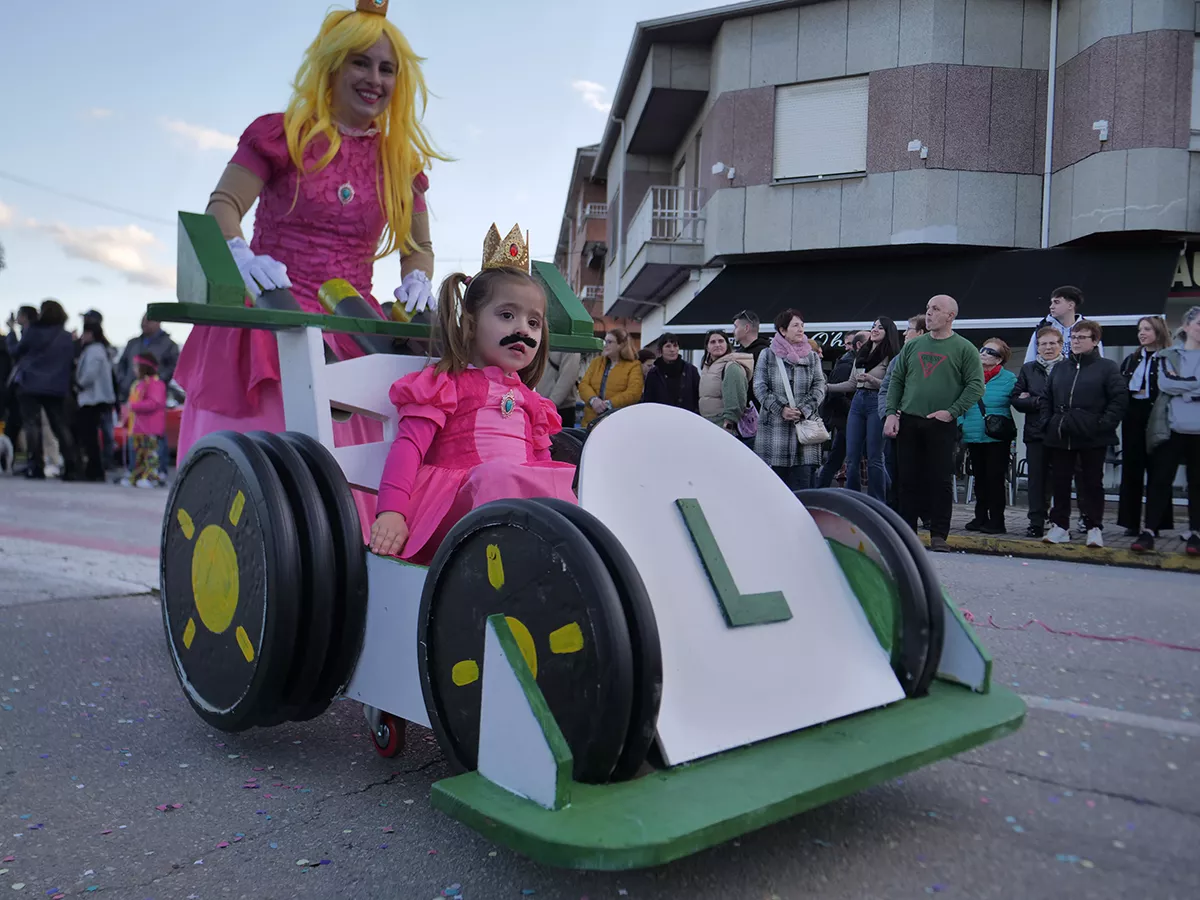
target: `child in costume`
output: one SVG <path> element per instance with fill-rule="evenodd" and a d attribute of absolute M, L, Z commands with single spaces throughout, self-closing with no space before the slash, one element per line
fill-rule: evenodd
<path fill-rule="evenodd" d="M 206 209 L 218 221 L 250 293 L 288 286 L 306 312 L 324 313 L 317 295 L 321 285 L 332 278 L 344 278 L 379 311 L 380 305 L 371 295 L 373 262 L 398 250 L 403 281 L 395 297 L 411 313 L 432 306 L 433 255 L 424 195 L 429 183 L 423 170 L 437 157 L 419 119 L 426 92 L 420 61 L 403 35 L 386 17 L 387 0 L 358 0 L 357 9 L 330 12 L 303 60 L 286 113 L 263 116 L 248 126 Z M 175 377 L 187 391 L 178 449 L 180 461 L 197 438 L 218 430 L 281 432 L 285 428 L 277 343 L 268 331 L 200 326 L 193 329 L 181 353 Z M 356 416 L 333 427 L 338 446 L 382 440 L 380 423 Z M 326 334 L 325 341 L 341 359 L 362 354 L 349 335 Z M 239 223 L 257 198 L 258 204 L 253 240 L 247 246 Z M 365 529 L 374 518 L 373 497 L 356 491 Z"/>
<path fill-rule="evenodd" d="M 134 461 L 129 478 L 123 483 L 140 488 L 154 487 L 160 480 L 158 453 L 159 436 L 166 432 L 166 385 L 158 376 L 158 363 L 153 354 L 147 353 L 136 357 L 134 361 L 138 378 L 131 389 L 128 406 L 128 433 L 133 447 Z"/>
<path fill-rule="evenodd" d="M 572 489 L 575 466 L 550 459 L 551 437 L 563 427 L 554 403 L 533 390 L 543 374 L 549 349 L 545 290 L 528 274 L 529 252 L 516 226 L 502 242 L 494 224 L 485 240 L 483 270 L 472 278 L 460 273 L 449 276 L 441 287 L 438 310 L 443 355 L 439 362 L 395 381 L 388 396 L 400 414 L 397 436 L 386 461 L 377 500 L 378 516 L 371 530 L 371 550 L 427 565 L 448 531 L 470 510 L 497 499 L 551 497 L 577 502 Z"/>

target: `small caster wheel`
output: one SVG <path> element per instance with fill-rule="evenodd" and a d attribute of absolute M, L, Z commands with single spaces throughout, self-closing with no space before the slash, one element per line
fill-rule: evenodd
<path fill-rule="evenodd" d="M 379 724 L 375 730 L 373 736 L 377 752 L 382 758 L 393 758 L 401 754 L 405 745 L 405 721 L 387 713 L 382 713 Z"/>

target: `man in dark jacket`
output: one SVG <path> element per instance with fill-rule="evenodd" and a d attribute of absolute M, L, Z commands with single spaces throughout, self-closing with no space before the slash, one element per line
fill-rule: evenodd
<path fill-rule="evenodd" d="M 1042 327 L 1036 334 L 1036 358 L 1022 366 L 1012 393 L 1011 405 L 1025 415 L 1023 437 L 1026 448 L 1026 459 L 1028 478 L 1029 525 L 1025 536 L 1037 538 L 1043 537 L 1050 490 L 1050 471 L 1049 456 L 1044 445 L 1044 437 L 1051 410 L 1047 398 L 1046 385 L 1051 372 L 1064 360 L 1061 333 L 1053 327 Z"/>
<path fill-rule="evenodd" d="M 677 336 L 665 332 L 658 341 L 662 354 L 651 367 L 645 379 L 642 402 L 655 403 L 679 407 L 698 414 L 699 392 L 699 373 L 696 367 L 682 358 Z"/>
<path fill-rule="evenodd" d="M 752 310 L 744 310 L 735 316 L 733 320 L 733 330 L 736 350 L 752 354 L 755 368 L 761 352 L 768 347 L 770 342 L 759 334 L 760 319 L 757 313 Z M 753 392 L 752 379 L 749 391 L 749 400 L 757 405 Z"/>
<path fill-rule="evenodd" d="M 119 402 L 125 402 L 136 376 L 134 360 L 138 355 L 150 353 L 159 361 L 159 378 L 165 383 L 169 384 L 178 361 L 179 349 L 168 333 L 162 329 L 160 323 L 144 318 L 141 324 L 141 335 L 128 342 L 117 365 L 117 376 L 119 392 Z"/>
<path fill-rule="evenodd" d="M 1079 509 L 1087 529 L 1087 546 L 1102 547 L 1103 491 L 1103 467 L 1108 448 L 1118 443 L 1116 431 L 1124 416 L 1129 400 L 1129 392 L 1116 362 L 1101 356 L 1098 347 L 1102 332 L 1100 324 L 1081 319 L 1071 331 L 1072 350 L 1070 359 L 1055 367 L 1047 381 L 1044 396 L 1048 399 L 1050 414 L 1044 435 L 1044 445 L 1052 455 L 1053 506 L 1049 516 L 1052 526 L 1043 541 L 1058 544 L 1070 542 L 1069 524 L 1071 483 L 1078 463 L 1080 470 L 1076 479 Z"/>
<path fill-rule="evenodd" d="M 73 480 L 78 476 L 73 439 L 65 421 L 64 402 L 72 387 L 74 367 L 74 347 L 71 335 L 63 329 L 67 321 L 66 313 L 57 301 L 47 300 L 42 303 L 37 322 L 23 329 L 20 341 L 14 345 L 10 333 L 9 346 L 11 356 L 19 366 L 19 399 L 24 426 L 24 434 L 29 461 L 25 474 L 31 478 L 44 478 L 44 467 L 41 417 L 44 411 L 48 423 L 59 444 L 64 463 L 62 476 L 64 480 Z"/>

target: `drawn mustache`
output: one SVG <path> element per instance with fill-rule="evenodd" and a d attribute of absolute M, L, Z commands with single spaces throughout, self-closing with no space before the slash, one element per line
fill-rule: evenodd
<path fill-rule="evenodd" d="M 502 348 L 517 343 L 523 343 L 531 349 L 536 349 L 538 345 L 537 341 L 533 339 L 517 333 L 515 333 L 501 339 L 499 344 Z"/>

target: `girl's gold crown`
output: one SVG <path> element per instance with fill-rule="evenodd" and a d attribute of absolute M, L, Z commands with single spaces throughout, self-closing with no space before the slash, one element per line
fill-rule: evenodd
<path fill-rule="evenodd" d="M 378 14 L 386 17 L 388 9 L 388 4 L 389 0 L 357 0 L 357 12 Z"/>
<path fill-rule="evenodd" d="M 502 267 L 517 268 L 527 273 L 529 272 L 530 262 L 527 238 L 522 236 L 519 225 L 514 225 L 506 237 L 502 239 L 494 222 L 488 232 L 484 240 L 482 269 Z"/>

